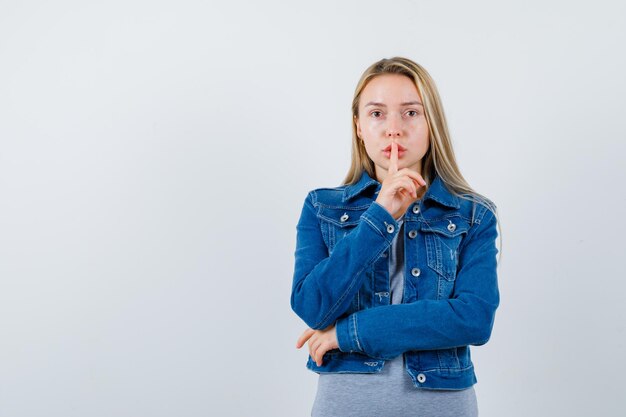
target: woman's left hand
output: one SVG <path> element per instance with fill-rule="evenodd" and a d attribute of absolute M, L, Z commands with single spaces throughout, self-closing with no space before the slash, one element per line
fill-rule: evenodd
<path fill-rule="evenodd" d="M 322 361 L 323 355 L 330 350 L 333 349 L 339 348 L 336 333 L 335 325 L 334 324 L 323 330 L 314 330 L 309 328 L 301 335 L 296 344 L 297 349 L 301 348 L 308 339 L 309 353 L 318 366 L 322 366 Z"/>

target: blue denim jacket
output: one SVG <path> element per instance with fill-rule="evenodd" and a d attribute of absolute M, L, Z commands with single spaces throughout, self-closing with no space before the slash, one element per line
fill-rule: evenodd
<path fill-rule="evenodd" d="M 404 353 L 406 369 L 416 387 L 428 389 L 465 389 L 477 382 L 468 345 L 483 345 L 489 340 L 499 300 L 495 243 L 497 235 L 496 218 L 493 211 L 484 204 L 459 198 L 450 192 L 438 176 L 433 180 L 423 197 L 409 206 L 404 216 L 404 288 L 402 304 L 390 304 L 390 282 L 388 260 L 390 246 L 399 229 L 397 222 L 383 206 L 374 201 L 382 185 L 364 171 L 358 183 L 331 188 L 319 188 L 308 192 L 297 227 L 294 273 L 291 296 L 291 308 L 311 329 L 323 329 L 335 323 L 339 347 L 324 354 L 322 366 L 317 366 L 309 355 L 306 368 L 318 373 L 372 373 L 381 371 L 386 361 Z"/>

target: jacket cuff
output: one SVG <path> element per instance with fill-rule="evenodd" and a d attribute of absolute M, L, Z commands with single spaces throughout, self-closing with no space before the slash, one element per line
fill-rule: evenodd
<path fill-rule="evenodd" d="M 361 219 L 385 238 L 388 242 L 392 242 L 399 229 L 397 221 L 393 217 L 380 203 L 374 201 L 366 211 L 362 214 Z"/>
<path fill-rule="evenodd" d="M 339 319 L 336 323 L 336 333 L 339 350 L 343 352 L 358 352 L 363 353 L 361 345 L 358 339 L 357 330 L 357 319 L 356 314 L 351 314 L 350 316 Z"/>

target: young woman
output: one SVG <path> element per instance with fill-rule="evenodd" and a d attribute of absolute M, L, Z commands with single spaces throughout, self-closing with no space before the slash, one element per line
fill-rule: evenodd
<path fill-rule="evenodd" d="M 291 297 L 291 307 L 309 327 L 295 343 L 298 349 L 308 342 L 309 354 L 307 368 L 319 374 L 318 389 L 312 412 L 312 416 L 478 416 L 477 400 L 473 386 L 477 381 L 468 345 L 483 345 L 489 340 L 499 300 L 497 277 L 497 217 L 494 203 L 473 190 L 464 179 L 456 162 L 442 106 L 434 82 L 424 68 L 409 59 L 397 57 L 376 62 L 365 71 L 357 86 L 352 105 L 353 119 L 352 164 L 342 186 L 331 188 L 319 188 L 308 192 L 297 227 L 295 266 Z"/>

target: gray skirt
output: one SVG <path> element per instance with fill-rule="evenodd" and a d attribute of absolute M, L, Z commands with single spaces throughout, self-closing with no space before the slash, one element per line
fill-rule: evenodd
<path fill-rule="evenodd" d="M 386 363 L 380 373 L 372 374 L 341 373 L 319 374 L 317 391 L 311 414 L 312 417 L 378 417 L 382 416 L 389 417 L 474 417 L 478 416 L 477 398 L 473 387 L 461 390 L 436 390 L 420 389 L 415 387 L 404 367 L 403 354 Z"/>

